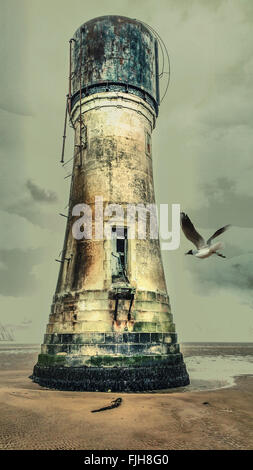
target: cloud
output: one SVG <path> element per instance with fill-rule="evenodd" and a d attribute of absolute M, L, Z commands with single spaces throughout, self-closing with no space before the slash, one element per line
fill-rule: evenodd
<path fill-rule="evenodd" d="M 5 207 L 5 211 L 10 214 L 14 214 L 19 216 L 25 219 L 35 225 L 41 226 L 41 227 L 45 226 L 44 216 L 34 207 L 34 203 L 31 200 L 25 199 L 21 200 L 18 200 L 9 205 Z"/>
<path fill-rule="evenodd" d="M 25 219 L 33 224 L 46 229 L 53 230 L 57 229 L 57 213 L 46 213 L 36 207 L 35 206 L 34 202 L 28 199 L 20 199 L 5 207 L 5 211 L 10 214 L 14 214 L 19 216 Z"/>
<path fill-rule="evenodd" d="M 0 247 L 6 249 L 17 249 L 25 251 L 34 248 L 40 248 L 41 246 L 46 249 L 50 247 L 55 243 L 58 249 L 59 232 L 62 232 L 63 222 L 61 217 L 54 217 L 51 224 L 50 223 L 42 225 L 36 224 L 34 222 L 28 221 L 25 215 L 17 215 L 12 212 L 7 212 L 7 210 L 0 210 L 0 214 L 1 226 L 5 228 L 0 231 Z M 3 266 L 2 261 L 0 261 L 0 268 Z M 56 224 L 58 221 L 58 227 Z"/>
<path fill-rule="evenodd" d="M 208 295 L 217 296 L 219 292 L 227 292 L 231 295 L 237 296 L 242 302 L 253 307 L 252 295 L 253 281 L 253 248 L 252 244 L 253 234 L 253 229 L 237 227 L 232 227 L 218 238 L 223 242 L 224 247 L 220 251 L 226 255 L 226 259 L 222 259 L 214 256 L 205 260 L 199 260 L 193 257 L 185 256 L 183 261 L 184 266 L 191 278 L 192 287 L 196 294 L 202 296 Z M 203 236 L 206 240 L 219 226 L 209 229 L 204 229 L 196 224 L 197 229 Z M 182 248 L 186 251 L 189 246 L 189 242 L 182 236 Z"/>
<path fill-rule="evenodd" d="M 25 183 L 21 180 L 10 186 L 9 192 L 5 191 L 3 187 L 0 187 L 0 197 L 1 203 L 0 205 L 3 211 L 9 214 L 14 214 L 23 218 L 35 225 L 52 230 L 58 230 L 58 215 L 54 205 L 58 200 L 56 193 L 52 191 L 44 189 L 40 187 L 29 179 Z M 24 186 L 28 190 L 24 195 Z"/>
<path fill-rule="evenodd" d="M 29 179 L 28 179 L 26 183 L 26 187 L 27 187 L 34 201 L 38 202 L 49 203 L 53 203 L 57 201 L 57 196 L 55 192 L 41 188 Z"/>
<path fill-rule="evenodd" d="M 3 208 L 6 213 L 15 215 L 21 217 L 36 226 L 52 231 L 59 231 L 60 227 L 59 222 L 59 217 L 56 211 L 43 211 L 40 207 L 40 210 L 31 199 L 25 198 L 23 199 L 18 199 L 11 204 L 7 205 Z"/>
<path fill-rule="evenodd" d="M 43 259 L 43 250 L 39 249 L 30 249 L 26 250 L 16 249 L 0 249 L 0 259 L 1 263 L 0 270 L 0 294 L 5 296 L 22 297 L 33 294 L 32 293 L 37 289 L 38 285 L 36 277 L 33 272 L 33 267 L 40 263 Z"/>
<path fill-rule="evenodd" d="M 25 318 L 24 318 L 21 323 L 21 326 L 25 326 L 31 324 L 32 322 L 32 320 Z"/>
<path fill-rule="evenodd" d="M 26 323 L 23 322 L 15 324 L 13 323 L 5 323 L 4 326 L 5 327 L 9 329 L 14 332 L 16 330 L 24 330 L 29 329 L 31 324 L 32 324 L 32 322 L 31 320 Z"/>
<path fill-rule="evenodd" d="M 186 261 L 186 266 L 193 277 L 193 283 L 194 289 L 198 294 L 203 296 L 212 294 L 212 296 L 225 289 L 231 291 L 240 295 L 241 300 L 249 304 L 253 307 L 252 295 L 253 283 L 253 253 L 248 253 L 243 255 L 234 256 L 225 260 L 214 257 L 206 261 L 208 262 L 197 262 L 200 260 L 192 259 Z"/>
<path fill-rule="evenodd" d="M 200 185 L 199 190 L 202 195 L 201 199 L 203 205 L 196 209 L 189 208 L 189 214 L 195 222 L 195 223 L 204 228 L 211 227 L 216 227 L 218 228 L 227 224 L 243 227 L 253 227 L 253 219 L 252 215 L 253 201 L 253 194 L 243 194 L 239 192 L 238 193 L 236 181 L 230 179 L 225 176 L 221 176 L 211 183 L 205 183 L 204 185 Z"/>
<path fill-rule="evenodd" d="M 13 110 L 11 106 L 10 108 L 8 105 L 1 105 L 0 108 L 0 110 L 11 114 L 20 116 L 29 117 L 33 116 L 33 114 L 29 112 L 29 113 L 25 110 L 21 111 L 23 110 L 16 109 L 18 110 Z"/>

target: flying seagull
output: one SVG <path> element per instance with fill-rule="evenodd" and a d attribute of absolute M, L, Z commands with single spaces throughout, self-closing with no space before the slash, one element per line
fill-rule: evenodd
<path fill-rule="evenodd" d="M 219 229 L 206 241 L 204 239 L 196 230 L 190 219 L 187 214 L 181 211 L 181 226 L 184 233 L 187 239 L 188 239 L 195 245 L 197 249 L 189 250 L 185 255 L 193 255 L 201 259 L 209 257 L 214 254 L 225 259 L 227 257 L 217 251 L 223 246 L 221 242 L 219 242 L 212 244 L 213 239 L 225 232 L 231 225 L 227 225 Z"/>

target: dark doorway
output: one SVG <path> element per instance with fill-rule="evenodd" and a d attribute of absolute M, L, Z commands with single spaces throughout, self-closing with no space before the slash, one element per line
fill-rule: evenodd
<path fill-rule="evenodd" d="M 118 281 L 120 280 L 128 282 L 127 275 L 127 256 L 128 252 L 127 233 L 127 228 L 123 227 L 118 227 L 117 231 L 115 226 L 112 229 L 112 258 L 113 256 L 112 265 L 112 281 Z"/>

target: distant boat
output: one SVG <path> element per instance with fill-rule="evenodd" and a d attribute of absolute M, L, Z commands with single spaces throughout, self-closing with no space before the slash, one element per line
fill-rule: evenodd
<path fill-rule="evenodd" d="M 3 325 L 0 322 L 0 342 L 5 341 L 14 341 L 14 336 L 13 331 L 12 329 L 8 327 Z"/>

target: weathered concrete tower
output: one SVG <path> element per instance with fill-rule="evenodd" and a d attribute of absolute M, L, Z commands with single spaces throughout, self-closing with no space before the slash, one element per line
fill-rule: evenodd
<path fill-rule="evenodd" d="M 158 389 L 188 385 L 189 378 L 180 352 L 168 298 L 158 239 L 129 239 L 129 228 L 126 218 L 117 221 L 121 226 L 121 235 L 117 234 L 115 219 L 112 225 L 113 239 L 96 239 L 95 228 L 97 214 L 94 207 L 96 201 L 102 202 L 101 211 L 109 204 L 120 204 L 125 208 L 127 204 L 146 204 L 155 202 L 153 181 L 151 135 L 155 125 L 159 102 L 159 81 L 157 40 L 151 31 L 138 21 L 118 16 L 106 16 L 94 19 L 84 24 L 78 29 L 70 43 L 71 56 L 70 69 L 69 116 L 75 130 L 75 147 L 67 224 L 58 282 L 42 350 L 33 373 L 33 380 L 42 385 L 66 390 L 133 391 Z M 74 239 L 72 232 L 73 223 L 78 219 L 72 214 L 73 206 L 85 203 L 92 207 L 93 239 Z M 105 214 L 104 220 L 110 220 L 109 214 Z"/>

